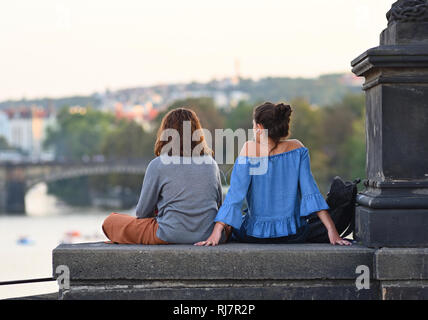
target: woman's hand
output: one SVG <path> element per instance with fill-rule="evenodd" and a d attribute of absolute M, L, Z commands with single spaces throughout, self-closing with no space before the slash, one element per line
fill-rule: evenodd
<path fill-rule="evenodd" d="M 330 215 L 327 210 L 322 210 L 317 213 L 318 216 L 326 228 L 328 232 L 328 236 L 331 244 L 334 245 L 338 244 L 341 245 L 350 245 L 352 244 L 348 241 L 341 238 L 338 233 L 334 223 L 330 216 Z"/>
<path fill-rule="evenodd" d="M 339 245 L 344 245 L 348 246 L 352 244 L 348 241 L 341 238 L 337 232 L 335 228 L 334 230 L 329 230 L 328 235 L 329 239 L 331 244 L 334 245 L 338 244 Z"/>
<path fill-rule="evenodd" d="M 224 224 L 217 222 L 214 227 L 213 231 L 209 238 L 205 241 L 202 241 L 194 244 L 194 245 L 199 246 L 215 246 L 219 244 L 222 234 L 224 228 Z"/>

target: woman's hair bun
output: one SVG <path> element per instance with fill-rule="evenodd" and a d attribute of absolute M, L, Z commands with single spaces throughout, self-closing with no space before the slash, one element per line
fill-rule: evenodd
<path fill-rule="evenodd" d="M 269 151 L 275 150 L 278 145 L 281 139 L 289 136 L 290 121 L 292 110 L 290 106 L 284 103 L 274 104 L 270 102 L 266 102 L 261 105 L 255 108 L 253 118 L 256 124 L 261 124 L 264 128 L 268 130 L 268 136 L 275 142 L 275 146 Z"/>
<path fill-rule="evenodd" d="M 282 119 L 290 117 L 290 116 L 292 112 L 291 106 L 283 103 L 280 103 L 276 105 L 276 108 L 277 118 Z"/>

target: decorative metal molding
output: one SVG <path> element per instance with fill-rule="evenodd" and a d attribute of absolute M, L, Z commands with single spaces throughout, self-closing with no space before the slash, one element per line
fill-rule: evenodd
<path fill-rule="evenodd" d="M 395 22 L 428 22 L 428 0 L 399 0 L 393 4 L 391 9 L 387 13 L 388 25 L 389 25 Z"/>

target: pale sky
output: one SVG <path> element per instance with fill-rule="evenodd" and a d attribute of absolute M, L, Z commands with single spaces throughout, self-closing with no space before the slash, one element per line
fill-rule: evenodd
<path fill-rule="evenodd" d="M 42 97 L 56 97 L 77 94 L 88 94 L 108 88 L 112 90 L 128 87 L 143 86 L 174 82 L 203 81 L 232 76 L 234 72 L 235 60 L 239 61 L 241 76 L 255 79 L 265 76 L 313 77 L 325 73 L 351 71 L 350 62 L 367 49 L 378 45 L 380 32 L 388 25 L 385 16 L 394 0 L 172 0 L 16 0 L 0 2 L 0 100 Z"/>

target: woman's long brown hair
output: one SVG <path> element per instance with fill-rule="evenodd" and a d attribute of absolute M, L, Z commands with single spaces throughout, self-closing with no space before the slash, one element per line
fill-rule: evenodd
<path fill-rule="evenodd" d="M 199 119 L 195 112 L 186 108 L 179 108 L 169 111 L 163 118 L 161 124 L 157 133 L 157 137 L 154 149 L 155 156 L 159 156 L 165 152 L 162 150 L 164 146 L 172 141 L 173 137 L 169 136 L 167 141 L 162 141 L 162 135 L 165 130 L 170 129 L 174 129 L 179 133 L 180 141 L 180 149 L 179 154 L 172 154 L 173 150 L 168 151 L 169 156 L 175 155 L 184 156 L 191 156 L 195 147 L 199 145 L 201 149 L 200 156 L 207 155 L 213 155 L 213 151 L 208 147 L 202 131 L 200 131 L 199 141 L 192 141 L 193 133 L 198 130 L 202 130 L 202 127 Z M 191 129 L 190 140 L 190 154 L 187 154 L 186 150 L 184 150 L 184 140 L 183 129 L 185 121 L 189 121 Z"/>

